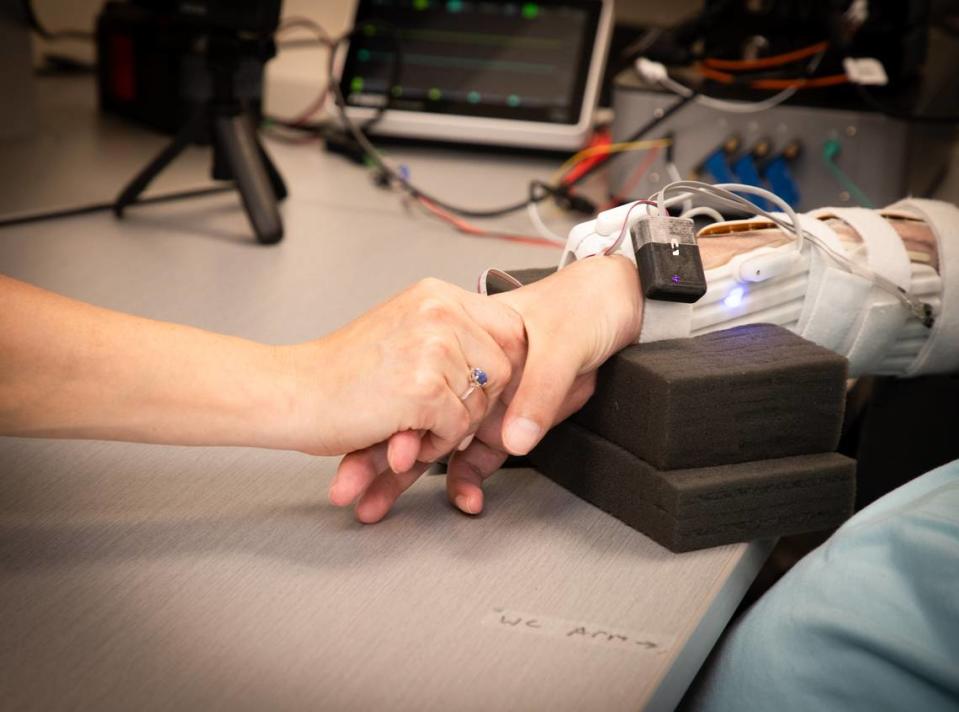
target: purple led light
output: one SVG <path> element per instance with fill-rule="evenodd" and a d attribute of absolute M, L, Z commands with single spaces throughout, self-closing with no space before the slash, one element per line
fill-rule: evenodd
<path fill-rule="evenodd" d="M 678 274 L 674 274 L 671 279 L 674 284 L 679 284 L 681 280 L 680 276 Z"/>

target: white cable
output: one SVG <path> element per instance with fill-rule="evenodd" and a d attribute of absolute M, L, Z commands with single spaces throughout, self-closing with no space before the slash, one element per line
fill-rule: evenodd
<path fill-rule="evenodd" d="M 669 161 L 666 165 L 666 172 L 669 177 L 669 182 L 677 182 L 683 180 L 682 176 L 674 161 Z M 683 203 L 682 211 L 685 212 L 693 209 L 692 200 L 688 200 Z"/>
<path fill-rule="evenodd" d="M 711 218 L 715 222 L 721 222 L 725 221 L 724 216 L 714 209 L 707 206 L 699 206 L 685 211 L 679 216 L 688 219 L 703 216 Z"/>
<path fill-rule="evenodd" d="M 706 194 L 725 205 L 754 214 L 762 215 L 772 220 L 774 216 L 736 193 L 743 193 L 763 198 L 780 208 L 790 219 L 793 234 L 797 236 L 797 249 L 802 249 L 803 235 L 798 216 L 789 204 L 777 195 L 765 189 L 750 185 L 731 183 L 712 185 L 697 181 L 678 181 L 665 186 L 659 191 L 655 201 L 660 212 L 671 204 L 689 198 L 688 194 L 678 196 L 668 204 L 665 198 L 667 192 L 680 190 Z M 782 221 L 776 219 L 777 224 Z"/>
<path fill-rule="evenodd" d="M 698 104 L 705 107 L 728 113 L 755 113 L 769 110 L 783 103 L 796 94 L 798 87 L 788 87 L 774 95 L 758 102 L 740 102 L 728 101 L 707 96 L 701 94 L 695 97 L 694 101 Z M 694 92 L 690 89 L 667 75 L 658 82 L 662 87 L 682 97 L 688 97 Z"/>
<path fill-rule="evenodd" d="M 850 272 L 870 281 L 895 296 L 906 305 L 910 312 L 928 327 L 932 325 L 931 307 L 893 282 L 862 264 L 853 261 L 846 255 L 837 251 L 816 236 L 802 229 L 795 211 L 778 196 L 761 188 L 738 184 L 719 184 L 714 186 L 696 181 L 680 181 L 663 187 L 656 196 L 657 207 L 661 213 L 669 206 L 683 201 L 693 195 L 706 195 L 713 201 L 743 211 L 764 217 L 796 237 L 797 250 L 802 250 L 803 240 L 808 240 Z M 781 208 L 787 217 L 788 221 L 763 209 L 732 191 L 754 195 L 764 198 Z M 676 190 L 687 191 L 668 199 L 665 194 Z"/>
<path fill-rule="evenodd" d="M 532 224 L 541 237 L 550 241 L 565 245 L 566 239 L 551 230 L 542 219 L 538 207 L 537 201 L 530 201 L 527 207 L 527 212 Z"/>

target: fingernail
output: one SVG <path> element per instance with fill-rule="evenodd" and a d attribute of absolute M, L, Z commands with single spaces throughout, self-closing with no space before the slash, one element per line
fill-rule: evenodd
<path fill-rule="evenodd" d="M 462 511 L 469 514 L 474 514 L 476 513 L 472 507 L 468 498 L 466 495 L 457 495 L 454 500 L 457 507 Z"/>
<path fill-rule="evenodd" d="M 457 448 L 458 451 L 464 451 L 470 445 L 474 438 L 474 434 L 470 434 L 465 438 L 460 443 Z"/>
<path fill-rule="evenodd" d="M 540 426 L 530 419 L 521 417 L 513 420 L 508 424 L 504 434 L 504 442 L 510 452 L 517 454 L 527 454 L 538 442 L 542 433 Z"/>

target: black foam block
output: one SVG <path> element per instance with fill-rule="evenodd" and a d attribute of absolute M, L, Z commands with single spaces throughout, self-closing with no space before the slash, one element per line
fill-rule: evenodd
<path fill-rule="evenodd" d="M 660 469 L 697 467 L 832 451 L 838 446 L 844 409 L 847 366 L 845 359 L 780 327 L 768 324 L 752 324 L 696 337 L 633 345 L 613 357 L 599 371 L 595 395 L 573 419 L 588 429 L 621 446 Z"/>
<path fill-rule="evenodd" d="M 708 467 L 664 471 L 654 467 L 620 447 L 568 420 L 553 429 L 530 455 L 531 462 L 545 476 L 675 552 L 684 551 L 755 539 L 807 532 L 837 526 L 852 514 L 855 494 L 855 461 L 835 453 L 806 455 Z"/>

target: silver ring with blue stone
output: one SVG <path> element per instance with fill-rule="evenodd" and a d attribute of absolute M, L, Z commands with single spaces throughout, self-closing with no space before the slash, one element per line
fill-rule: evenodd
<path fill-rule="evenodd" d="M 469 388 L 460 396 L 461 400 L 464 400 L 470 396 L 475 390 L 484 388 L 488 382 L 488 375 L 482 368 L 472 367 L 469 372 Z"/>

